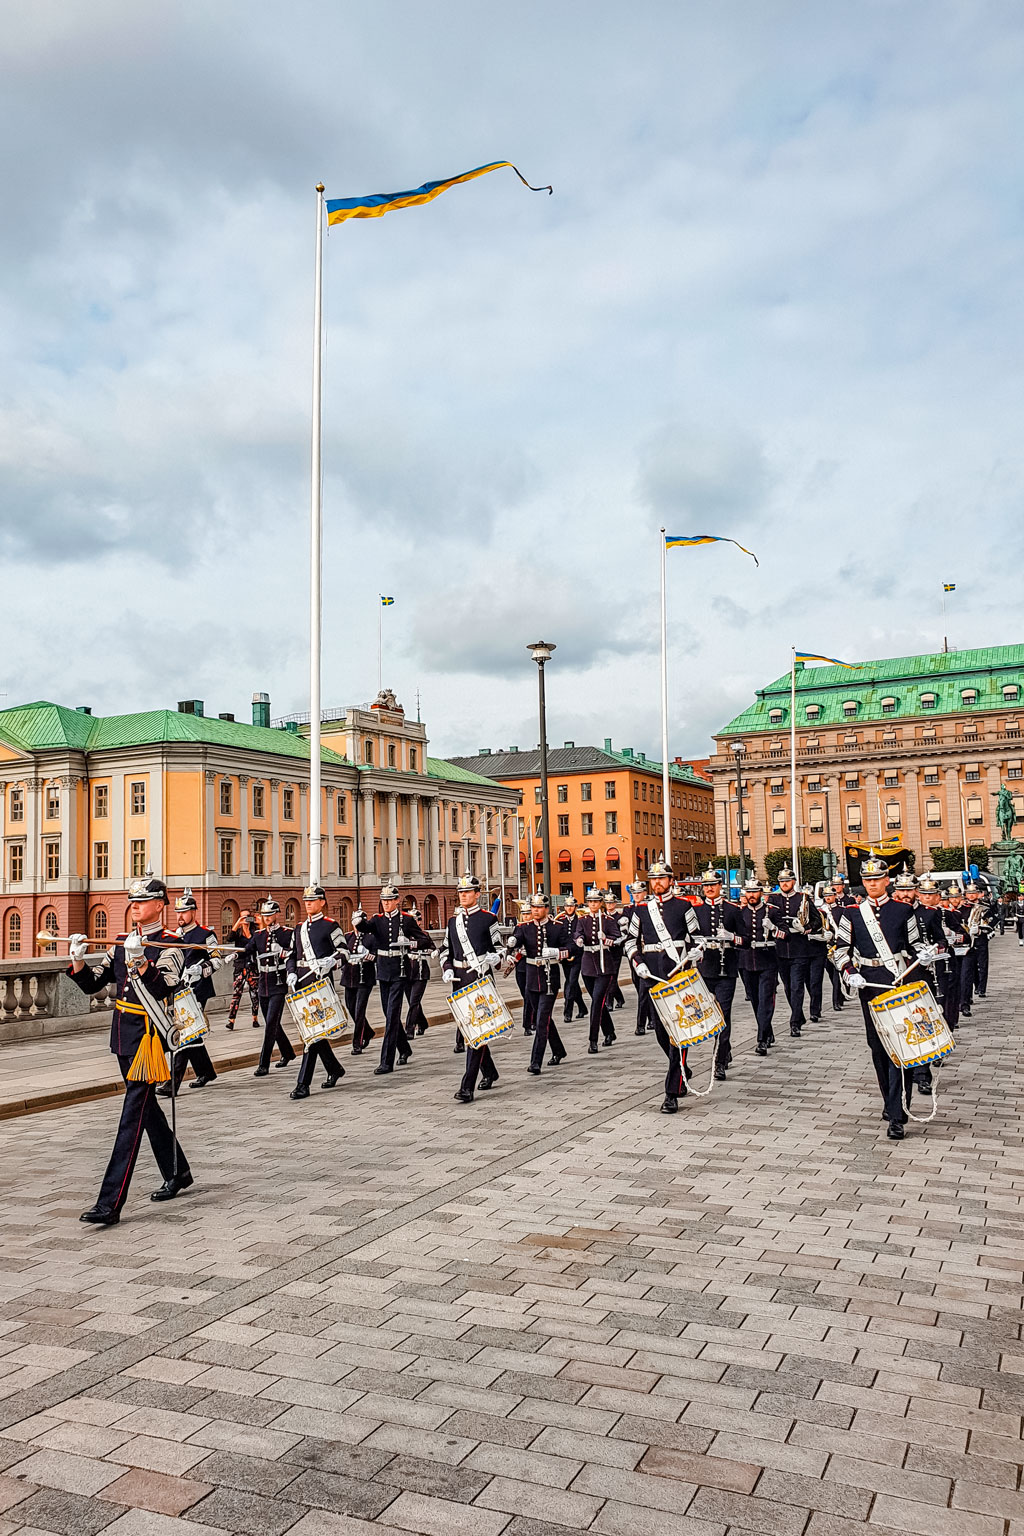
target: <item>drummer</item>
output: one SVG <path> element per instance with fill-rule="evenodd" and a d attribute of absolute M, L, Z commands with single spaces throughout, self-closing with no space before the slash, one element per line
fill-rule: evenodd
<path fill-rule="evenodd" d="M 177 937 L 196 947 L 185 950 L 183 956 L 182 989 L 189 989 L 205 1019 L 206 1007 L 216 994 L 212 977 L 224 962 L 213 952 L 217 947 L 216 934 L 196 921 L 197 905 L 191 888 L 186 887 L 175 903 L 178 924 Z M 173 1056 L 173 1081 L 159 1086 L 156 1091 L 162 1098 L 178 1092 L 188 1066 L 192 1066 L 196 1076 L 189 1088 L 202 1088 L 215 1081 L 218 1075 L 205 1044 L 201 1041 L 176 1051 Z"/>
<path fill-rule="evenodd" d="M 499 921 L 497 915 L 479 906 L 480 880 L 472 874 L 460 878 L 457 887 L 458 909 L 448 922 L 440 951 L 442 979 L 451 985 L 453 993 L 488 975 L 499 966 L 500 960 L 496 947 L 499 941 Z M 465 1071 L 455 1099 L 463 1103 L 473 1102 L 478 1076 L 480 1090 L 490 1090 L 500 1077 L 487 1044 L 481 1048 L 467 1047 L 465 1055 Z"/>
<path fill-rule="evenodd" d="M 316 983 L 326 981 L 343 959 L 346 948 L 343 929 L 326 914 L 326 891 L 318 884 L 304 889 L 303 897 L 306 919 L 293 930 L 288 960 L 287 984 L 292 993 Z M 327 1073 L 321 1089 L 333 1089 L 345 1072 L 327 1039 L 318 1039 L 305 1045 L 296 1085 L 288 1097 L 294 1100 L 308 1099 L 317 1059 L 321 1060 Z"/>
<path fill-rule="evenodd" d="M 899 985 L 906 971 L 915 970 L 915 980 L 920 978 L 920 967 L 934 965 L 938 955 L 937 947 L 924 941 L 913 906 L 889 899 L 889 868 L 884 860 L 870 855 L 861 865 L 861 881 L 867 894 L 866 899 L 842 911 L 837 921 L 836 964 L 848 988 L 859 993 L 868 1043 L 883 1105 L 883 1116 L 888 1122 L 887 1137 L 892 1140 L 904 1140 L 907 1111 L 914 1085 L 914 1070 L 903 1070 L 892 1062 L 875 1028 L 869 1004 L 878 993 Z"/>

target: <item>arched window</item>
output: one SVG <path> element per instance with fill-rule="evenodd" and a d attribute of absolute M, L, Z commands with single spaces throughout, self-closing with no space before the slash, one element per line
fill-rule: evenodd
<path fill-rule="evenodd" d="M 91 911 L 89 917 L 89 925 L 91 936 L 98 941 L 106 942 L 108 937 L 108 916 L 104 907 L 94 907 Z"/>
<path fill-rule="evenodd" d="M 961 702 L 964 707 L 973 708 L 976 706 L 978 697 L 977 689 L 972 688 L 967 688 L 961 691 Z"/>
<path fill-rule="evenodd" d="M 22 920 L 20 914 L 16 909 L 12 909 L 8 915 L 6 925 L 6 951 L 8 956 L 20 955 L 21 951 Z"/>
<path fill-rule="evenodd" d="M 606 852 L 606 870 L 620 870 L 620 850 L 616 848 L 610 847 Z"/>
<path fill-rule="evenodd" d="M 932 709 L 936 708 L 937 702 L 937 695 L 933 693 L 923 693 L 920 700 L 922 709 Z"/>
<path fill-rule="evenodd" d="M 240 915 L 240 911 L 236 902 L 229 900 L 223 903 L 221 910 L 221 932 L 222 938 L 225 942 L 229 940 L 234 925 Z"/>
<path fill-rule="evenodd" d="M 589 848 L 584 850 L 582 854 L 581 865 L 583 872 L 592 872 L 596 870 L 596 856 L 594 850 Z"/>
<path fill-rule="evenodd" d="M 852 700 L 848 700 L 843 703 L 842 708 L 844 717 L 851 718 L 856 717 L 859 709 L 859 702 Z"/>
<path fill-rule="evenodd" d="M 894 697 L 883 697 L 880 702 L 881 711 L 886 714 L 895 713 L 898 706 L 898 700 Z"/>
<path fill-rule="evenodd" d="M 347 897 L 341 900 L 339 906 L 339 912 L 338 921 L 345 932 L 351 931 L 353 910 L 352 903 Z"/>
<path fill-rule="evenodd" d="M 52 909 L 47 909 L 43 915 L 43 930 L 47 933 L 55 936 L 59 931 L 59 924 L 57 913 Z M 56 944 L 51 942 L 40 942 L 40 954 L 51 955 L 56 953 Z"/>
<path fill-rule="evenodd" d="M 298 923 L 300 914 L 298 903 L 294 900 L 290 900 L 285 904 L 284 917 L 286 926 L 294 926 Z"/>
<path fill-rule="evenodd" d="M 424 901 L 423 917 L 424 925 L 427 929 L 436 929 L 440 926 L 439 911 L 437 897 L 432 894 L 426 894 Z"/>
<path fill-rule="evenodd" d="M 563 850 L 558 855 L 558 865 L 560 871 L 566 871 L 571 870 L 572 864 L 571 852 L 567 850 Z"/>

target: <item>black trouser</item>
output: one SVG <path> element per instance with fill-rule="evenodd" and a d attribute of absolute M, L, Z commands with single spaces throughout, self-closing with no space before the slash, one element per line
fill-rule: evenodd
<path fill-rule="evenodd" d="M 978 995 L 982 997 L 986 996 L 989 968 L 989 939 L 987 935 L 980 935 L 975 942 L 975 988 Z"/>
<path fill-rule="evenodd" d="M 560 1060 L 567 1055 L 552 1017 L 556 994 L 548 992 L 534 992 L 534 1036 L 531 1057 L 531 1066 L 542 1067 L 545 1047 L 550 1039 L 552 1055 Z"/>
<path fill-rule="evenodd" d="M 716 1069 L 726 1069 L 732 1061 L 731 1042 L 731 1015 L 737 980 L 737 975 L 722 975 L 706 982 L 712 992 L 721 1009 L 725 1022 L 723 1030 L 719 1033 L 716 1059 Z"/>
<path fill-rule="evenodd" d="M 124 1205 L 144 1132 L 147 1136 L 163 1181 L 190 1173 L 189 1162 L 178 1144 L 175 1168 L 175 1140 L 158 1102 L 153 1084 L 128 1081 L 128 1075 L 135 1054 L 117 1056 L 118 1066 L 126 1086 L 117 1133 L 96 1204 L 102 1211 L 119 1212 Z"/>
<path fill-rule="evenodd" d="M 787 1002 L 790 1002 L 791 994 L 791 976 L 792 960 L 790 956 L 782 954 L 776 945 L 776 962 L 778 979 L 781 983 Z M 802 1006 L 802 993 L 801 995 L 801 1008 Z"/>
<path fill-rule="evenodd" d="M 779 959 L 778 963 L 780 972 L 784 979 L 784 988 L 790 1008 L 790 1028 L 800 1029 L 806 1021 L 804 1013 L 804 998 L 810 976 L 810 957 L 806 955 L 798 955 Z"/>
<path fill-rule="evenodd" d="M 297 1090 L 309 1089 L 313 1078 L 316 1060 L 322 1061 L 325 1072 L 329 1077 L 337 1077 L 343 1075 L 343 1067 L 335 1055 L 330 1043 L 324 1040 L 320 1040 L 307 1045 L 303 1053 L 296 1086 Z"/>
<path fill-rule="evenodd" d="M 972 947 L 967 953 L 960 958 L 960 1011 L 969 1013 L 972 1005 L 976 973 L 977 951 Z"/>
<path fill-rule="evenodd" d="M 194 1045 L 185 1047 L 173 1053 L 174 1060 L 173 1075 L 173 1085 L 175 1093 L 184 1078 L 188 1065 L 192 1066 L 196 1078 L 216 1078 L 217 1074 L 214 1065 L 204 1044 L 199 1043 Z"/>
<path fill-rule="evenodd" d="M 879 1088 L 883 1101 L 885 1117 L 890 1123 L 905 1124 L 907 1117 L 902 1107 L 901 1083 L 908 1105 L 911 1099 L 914 1083 L 913 1071 L 902 1069 L 893 1063 L 880 1040 L 870 1015 L 866 991 L 862 989 L 860 998 L 865 1024 L 866 1035 Z"/>
<path fill-rule="evenodd" d="M 609 1014 L 609 997 L 614 980 L 611 972 L 592 977 L 583 976 L 583 982 L 591 1001 L 589 1025 L 589 1043 L 596 1046 L 599 1031 L 603 1033 L 605 1039 L 615 1039 L 615 1030 Z"/>
<path fill-rule="evenodd" d="M 811 941 L 811 945 L 808 960 L 808 979 L 807 984 L 809 1012 L 812 1021 L 819 1020 L 822 1012 L 822 998 L 826 956 L 826 947 L 824 943 Z"/>
<path fill-rule="evenodd" d="M 646 1030 L 654 1028 L 654 1010 L 649 996 L 650 986 L 643 978 L 638 977 L 633 971 L 634 986 L 637 997 L 637 1020 L 636 1025 L 637 1031 L 642 1033 Z"/>
<path fill-rule="evenodd" d="M 563 998 L 564 1006 L 563 1012 L 564 1022 L 569 1023 L 573 1017 L 574 1007 L 582 1016 L 587 1012 L 583 1002 L 580 981 L 582 957 L 578 956 L 574 959 L 563 963 L 563 967 L 565 981 Z"/>
<path fill-rule="evenodd" d="M 373 1033 L 367 1019 L 368 1001 L 373 989 L 373 982 L 366 982 L 356 986 L 343 988 L 345 1005 L 354 1020 L 353 1047 L 362 1049 L 372 1037 Z"/>
<path fill-rule="evenodd" d="M 400 976 L 390 980 L 379 979 L 380 1000 L 385 1020 L 380 1065 L 393 1068 L 396 1053 L 405 1060 L 412 1051 L 402 1027 L 402 1006 L 405 994 L 405 978 Z"/>
<path fill-rule="evenodd" d="M 404 986 L 405 997 L 407 1001 L 406 1030 L 408 1038 L 413 1038 L 417 1032 L 426 1032 L 427 1022 L 422 1005 L 422 1001 L 430 976 L 415 974 L 406 979 Z"/>
<path fill-rule="evenodd" d="M 936 965 L 935 975 L 944 1018 L 951 1029 L 957 1028 L 960 1010 L 960 988 L 959 961 L 955 956 L 945 960 L 939 960 Z"/>
<path fill-rule="evenodd" d="M 277 1045 L 282 1061 L 288 1062 L 294 1059 L 296 1053 L 282 1026 L 285 993 L 281 992 L 260 998 L 260 1004 L 264 1022 L 264 1033 L 259 1062 L 259 1069 L 264 1072 L 268 1070 L 272 1056 L 273 1048 Z"/>
<path fill-rule="evenodd" d="M 618 976 L 618 963 L 616 967 L 608 994 L 608 1007 L 624 1007 L 625 1001 L 619 981 Z"/>
<path fill-rule="evenodd" d="M 459 1091 L 473 1094 L 478 1076 L 481 1075 L 484 1083 L 497 1081 L 499 1076 L 488 1046 L 467 1049 L 465 1059 L 465 1069 Z"/>
<path fill-rule="evenodd" d="M 825 967 L 831 982 L 832 994 L 832 1011 L 840 1011 L 845 1004 L 846 998 L 839 971 L 832 961 L 826 958 Z"/>
<path fill-rule="evenodd" d="M 745 969 L 741 972 L 746 995 L 757 1021 L 757 1045 L 766 1045 L 774 1038 L 772 1026 L 777 986 L 777 977 L 774 965 L 759 971 Z"/>
<path fill-rule="evenodd" d="M 539 994 L 528 989 L 524 992 L 523 1019 L 523 1025 L 524 1033 L 528 1035 L 534 1033 L 536 1018 L 536 1002 Z"/>

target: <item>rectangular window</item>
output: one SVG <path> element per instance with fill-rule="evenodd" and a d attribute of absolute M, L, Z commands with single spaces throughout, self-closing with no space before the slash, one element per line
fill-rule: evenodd
<path fill-rule="evenodd" d="M 925 785 L 937 785 L 940 781 L 940 777 L 938 771 L 926 770 L 923 776 L 923 781 Z"/>
<path fill-rule="evenodd" d="M 814 778 L 810 778 L 807 782 L 807 791 L 810 793 L 820 793 L 822 788 L 820 779 Z"/>
<path fill-rule="evenodd" d="M 614 800 L 616 797 L 616 781 L 605 781 L 604 787 L 606 800 Z"/>
<path fill-rule="evenodd" d="M 410 771 L 418 771 L 418 757 L 417 748 L 410 746 L 409 753 L 409 765 Z"/>
<path fill-rule="evenodd" d="M 617 812 L 605 812 L 606 834 L 617 834 Z"/>
<path fill-rule="evenodd" d="M 52 786 L 47 788 L 46 795 L 46 818 L 52 820 L 58 820 L 60 816 L 60 792 L 58 788 Z"/>
<path fill-rule="evenodd" d="M 883 779 L 883 787 L 891 788 L 898 787 L 899 780 L 897 772 L 885 772 Z"/>
<path fill-rule="evenodd" d="M 105 785 L 95 785 L 94 790 L 93 804 L 94 808 L 94 816 L 98 819 L 107 819 L 109 815 L 109 787 Z"/>
<path fill-rule="evenodd" d="M 535 838 L 539 837 L 541 829 L 541 823 L 542 817 L 539 815 L 534 818 L 534 836 Z"/>
<path fill-rule="evenodd" d="M 926 815 L 926 825 L 929 827 L 937 827 L 941 826 L 942 817 L 941 812 L 941 802 L 937 799 L 931 798 L 926 801 L 925 809 Z"/>
<path fill-rule="evenodd" d="M 556 791 L 556 795 L 558 803 L 567 803 L 568 799 L 568 784 L 558 784 Z"/>
<path fill-rule="evenodd" d="M 592 785 L 588 782 L 580 784 L 580 792 L 581 800 L 586 802 L 592 800 Z"/>
<path fill-rule="evenodd" d="M 639 799 L 639 781 L 633 780 L 633 796 L 634 800 Z"/>
<path fill-rule="evenodd" d="M 772 811 L 772 827 L 773 833 L 777 835 L 786 833 L 786 812 L 782 809 L 777 809 Z"/>
<path fill-rule="evenodd" d="M 861 808 L 858 804 L 852 803 L 847 805 L 846 810 L 846 815 L 847 829 L 852 832 L 860 831 L 862 826 L 861 813 Z"/>
<path fill-rule="evenodd" d="M 288 878 L 294 878 L 296 872 L 295 865 L 295 844 L 291 841 L 285 841 L 282 846 L 283 875 Z"/>
<path fill-rule="evenodd" d="M 645 802 L 647 799 L 647 784 L 644 780 L 641 787 L 641 797 Z"/>
<path fill-rule="evenodd" d="M 397 753 L 395 744 L 389 744 L 387 749 L 388 755 L 388 766 L 394 769 L 397 765 Z"/>
<path fill-rule="evenodd" d="M 288 821 L 294 820 L 294 790 L 290 788 L 286 788 L 282 790 L 282 819 Z"/>
<path fill-rule="evenodd" d="M 130 814 L 135 815 L 145 814 L 146 808 L 146 785 L 144 781 L 137 781 L 130 783 L 129 792 Z"/>
<path fill-rule="evenodd" d="M 345 823 L 347 818 L 347 795 L 342 792 L 338 792 L 336 798 L 336 821 L 339 825 Z"/>
<path fill-rule="evenodd" d="M 581 829 L 582 835 L 587 836 L 592 835 L 593 831 L 593 813 L 581 813 Z"/>
<path fill-rule="evenodd" d="M 643 814 L 643 831 L 646 835 L 649 831 L 649 813 L 645 811 Z"/>
<path fill-rule="evenodd" d="M 55 840 L 47 840 L 44 844 L 44 856 L 45 878 L 49 880 L 60 879 L 60 842 Z"/>
<path fill-rule="evenodd" d="M 339 876 L 343 878 L 347 877 L 349 873 L 348 860 L 348 844 L 345 842 L 339 842 L 338 847 L 338 862 Z"/>
<path fill-rule="evenodd" d="M 265 787 L 261 784 L 254 784 L 252 790 L 252 814 L 254 819 L 263 819 L 265 816 Z"/>
<path fill-rule="evenodd" d="M 469 829 L 470 833 L 475 833 L 477 829 L 477 813 L 476 808 L 471 806 L 469 809 Z"/>
<path fill-rule="evenodd" d="M 982 800 L 976 796 L 972 796 L 967 799 L 966 807 L 968 824 L 972 826 L 981 826 L 984 821 Z"/>
<path fill-rule="evenodd" d="M 779 778 L 774 778 L 769 781 L 769 793 L 773 795 L 780 795 L 784 793 L 785 789 L 784 779 Z"/>
<path fill-rule="evenodd" d="M 252 849 L 252 875 L 263 877 L 266 873 L 266 843 L 264 839 L 258 838 L 253 840 Z"/>
<path fill-rule="evenodd" d="M 535 803 L 540 805 L 541 801 L 541 788 L 539 785 L 534 788 Z"/>
<path fill-rule="evenodd" d="M 569 833 L 569 814 L 559 814 L 557 817 L 557 827 L 559 837 L 568 837 Z"/>
<path fill-rule="evenodd" d="M 980 770 L 976 769 L 970 769 L 965 772 L 965 780 L 968 782 L 979 782 L 981 778 Z"/>
<path fill-rule="evenodd" d="M 452 847 L 451 851 L 452 869 L 452 873 L 454 877 L 458 877 L 460 873 L 460 856 L 461 850 L 457 847 Z"/>
<path fill-rule="evenodd" d="M 739 819 L 742 831 L 745 836 L 749 834 L 750 830 L 749 812 L 743 811 Z"/>
<path fill-rule="evenodd" d="M 219 787 L 219 809 L 221 815 L 231 815 L 233 803 L 233 788 L 230 780 L 221 780 Z"/>
<path fill-rule="evenodd" d="M 93 848 L 93 876 L 95 880 L 104 881 L 109 878 L 109 842 L 103 841 L 94 843 Z"/>
<path fill-rule="evenodd" d="M 9 878 L 12 883 L 21 882 L 24 878 L 24 844 L 13 844 L 10 849 L 9 864 L 10 874 Z"/>
<path fill-rule="evenodd" d="M 458 811 L 457 807 L 452 807 L 451 814 L 451 830 L 457 833 L 459 824 L 458 817 Z M 536 797 L 539 803 L 540 794 L 539 789 L 536 792 Z"/>
<path fill-rule="evenodd" d="M 816 806 L 809 807 L 809 830 L 813 833 L 820 833 L 824 831 L 824 821 L 823 808 Z"/>
<path fill-rule="evenodd" d="M 846 789 L 854 789 L 859 788 L 859 775 L 856 773 L 845 775 L 844 783 Z"/>
<path fill-rule="evenodd" d="M 469 874 L 477 874 L 478 851 L 476 847 L 471 847 L 469 851 L 469 859 L 470 863 Z"/>
<path fill-rule="evenodd" d="M 131 839 L 130 844 L 130 874 L 132 878 L 139 878 L 145 875 L 146 867 L 146 839 Z"/>
<path fill-rule="evenodd" d="M 638 810 L 634 812 L 634 829 L 636 833 L 639 833 L 641 829 L 641 814 Z"/>

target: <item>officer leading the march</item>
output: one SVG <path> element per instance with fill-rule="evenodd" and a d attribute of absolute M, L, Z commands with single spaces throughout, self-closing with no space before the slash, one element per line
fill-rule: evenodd
<path fill-rule="evenodd" d="M 550 905 L 546 893 L 538 892 L 531 897 L 530 918 L 519 923 L 507 942 L 508 954 L 526 961 L 528 995 L 532 995 L 533 1043 L 528 1073 L 540 1075 L 546 1046 L 550 1040 L 552 1053 L 548 1065 L 558 1065 L 567 1055 L 552 1016 L 561 981 L 560 965 L 569 955 L 568 933 L 564 922 L 550 919 Z"/>
<path fill-rule="evenodd" d="M 107 951 L 107 962 L 96 970 L 84 964 L 89 942 L 83 934 L 71 935 L 68 974 L 85 994 L 94 995 L 114 982 L 116 990 L 110 1033 L 110 1051 L 115 1054 L 126 1087 L 115 1141 L 95 1205 L 80 1216 L 83 1222 L 104 1227 L 118 1223 L 126 1198 L 144 1131 L 165 1183 L 149 1197 L 156 1202 L 169 1200 L 192 1185 L 193 1177 L 185 1154 L 176 1142 L 155 1096 L 153 1083 L 129 1080 L 128 1074 L 145 1035 L 149 1033 L 147 1004 L 156 1010 L 172 996 L 180 982 L 183 950 L 156 946 L 175 942 L 175 936 L 162 925 L 168 890 L 162 881 L 148 877 L 133 881 L 128 891 L 133 932 L 120 936 Z"/>
<path fill-rule="evenodd" d="M 439 952 L 443 980 L 450 984 L 453 993 L 489 975 L 500 966 L 498 916 L 479 906 L 480 881 L 475 875 L 460 877 L 457 887 L 458 909 L 448 922 Z M 473 1102 L 478 1077 L 480 1090 L 490 1090 L 499 1076 L 488 1046 L 477 1049 L 469 1045 L 466 1051 L 464 1076 L 454 1098 L 464 1103 Z"/>
<path fill-rule="evenodd" d="M 766 1056 L 769 1048 L 775 1044 L 773 1025 L 778 976 L 775 946 L 779 931 L 763 899 L 763 889 L 757 878 L 752 876 L 746 881 L 743 893 L 746 901 L 737 913 L 737 930 L 740 937 L 739 968 L 747 998 L 753 1010 L 757 1025 L 756 1055 Z"/>
<path fill-rule="evenodd" d="M 646 1003 L 650 1010 L 648 1017 L 660 1046 L 668 1058 L 662 1113 L 671 1114 L 678 1111 L 678 1099 L 686 1094 L 686 1055 L 671 1041 L 649 996 L 652 987 L 660 980 L 669 979 L 684 967 L 690 950 L 694 947 L 699 931 L 694 909 L 689 902 L 669 894 L 674 879 L 671 865 L 658 859 L 647 870 L 649 894 L 644 905 L 634 907 L 630 918 L 624 952 L 632 964 L 641 989 L 640 1014 Z"/>

